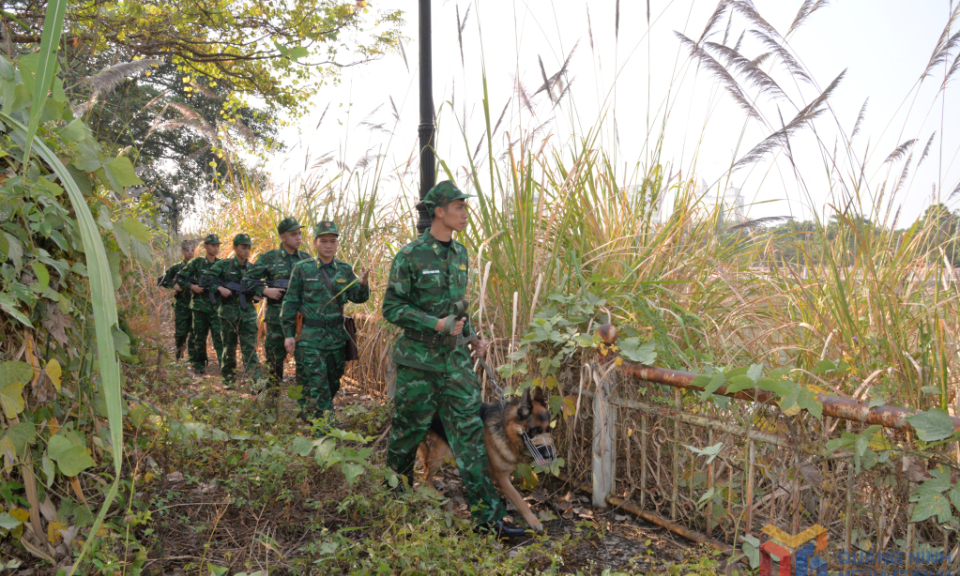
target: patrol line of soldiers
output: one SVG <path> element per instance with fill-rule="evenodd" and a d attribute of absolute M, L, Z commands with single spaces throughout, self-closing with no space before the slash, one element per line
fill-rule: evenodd
<path fill-rule="evenodd" d="M 478 528 L 506 538 L 524 535 L 524 529 L 503 524 L 505 510 L 487 472 L 487 458 L 480 415 L 481 391 L 472 367 L 471 353 L 482 357 L 487 347 L 464 314 L 469 276 L 469 258 L 466 248 L 452 238 L 454 232 L 463 232 L 468 222 L 466 199 L 472 197 L 460 191 L 452 181 L 441 182 L 430 190 L 422 202 L 432 217 L 431 229 L 399 250 L 393 261 L 382 305 L 383 318 L 404 330 L 394 345 L 393 361 L 397 364 L 395 410 L 389 436 L 387 463 L 402 479 L 398 490 L 409 488 L 417 449 L 425 437 L 435 414 L 441 419 L 465 487 L 470 508 Z M 332 400 L 338 390 L 344 367 L 343 351 L 347 336 L 342 327 L 342 301 L 362 303 L 369 299 L 368 268 L 357 278 L 350 265 L 335 259 L 340 234 L 334 222 L 321 222 L 314 229 L 314 246 L 319 255 L 314 259 L 299 251 L 300 225 L 290 217 L 278 225 L 282 247 L 263 254 L 251 267 L 246 264 L 250 248 L 222 264 L 216 258 L 220 243 L 214 235 L 205 239 L 206 256 L 193 259 L 182 268 L 180 278 L 212 269 L 222 279 L 239 270 L 244 278 L 258 280 L 289 278 L 287 293 L 261 286 L 255 296 L 267 297 L 267 328 L 266 355 L 272 379 L 281 380 L 286 352 L 295 355 L 298 384 L 302 385 L 301 414 L 318 415 L 332 408 Z M 191 363 L 202 372 L 206 359 L 206 331 L 214 325 L 213 314 L 199 286 L 181 281 L 180 288 L 194 293 Z M 235 330 L 242 345 L 247 337 L 252 348 L 256 338 L 255 319 L 249 325 L 231 314 L 221 314 L 224 354 L 233 356 L 236 339 L 228 340 L 227 333 Z M 221 309 L 232 304 L 230 291 L 221 287 Z M 299 340 L 296 333 L 296 314 L 304 318 Z M 224 357 L 224 379 L 230 365 Z M 181 347 L 181 331 L 177 331 L 177 346 Z M 245 245 L 234 239 L 235 248 Z M 237 238 L 249 242 L 243 234 Z"/>
<path fill-rule="evenodd" d="M 280 247 L 262 254 L 254 264 L 249 261 L 252 242 L 247 234 L 237 234 L 233 240 L 234 253 L 231 258 L 219 259 L 220 239 L 212 233 L 203 240 L 204 254 L 190 259 L 189 245 L 182 246 L 183 261 L 166 270 L 161 285 L 175 290 L 175 340 L 178 360 L 187 345 L 189 362 L 196 373 L 203 373 L 207 363 L 207 333 L 211 336 L 225 385 L 229 388 L 235 384 L 237 363 L 236 352 L 239 344 L 245 374 L 255 381 L 265 376 L 274 394 L 278 393 L 288 348 L 285 341 L 289 335 L 296 344 L 296 320 L 298 312 L 303 318 L 303 333 L 298 345 L 288 347 L 297 360 L 296 381 L 303 389 L 299 402 L 301 419 L 310 420 L 321 417 L 333 407 L 332 400 L 339 388 L 345 365 L 343 353 L 348 337 L 343 328 L 342 306 L 345 301 L 363 303 L 369 299 L 368 270 L 358 279 L 350 265 L 335 258 L 338 247 L 339 229 L 332 221 L 321 222 L 314 229 L 314 246 L 319 252 L 315 259 L 299 249 L 302 242 L 302 226 L 292 217 L 281 221 L 277 228 L 281 243 Z M 266 298 L 265 320 L 267 331 L 264 345 L 267 369 L 264 376 L 256 351 L 257 312 L 253 304 Z"/>

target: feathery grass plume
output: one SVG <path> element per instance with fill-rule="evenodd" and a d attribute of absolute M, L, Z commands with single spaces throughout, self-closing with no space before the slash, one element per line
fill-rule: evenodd
<path fill-rule="evenodd" d="M 407 72 L 409 72 L 409 67 L 407 57 L 405 52 L 405 48 L 404 43 L 402 39 L 399 39 L 399 44 L 401 52 L 402 58 L 404 62 Z"/>
<path fill-rule="evenodd" d="M 749 101 L 737 82 L 729 72 L 707 52 L 696 43 L 678 31 L 673 32 L 687 48 L 691 51 L 691 55 L 703 66 L 715 75 L 727 91 L 743 110 L 747 112 L 748 116 L 762 120 L 761 115 Z"/>
<path fill-rule="evenodd" d="M 751 61 L 752 65 L 757 67 L 761 66 L 771 55 L 771 52 L 764 52 L 752 60 Z"/>
<path fill-rule="evenodd" d="M 758 144 L 733 165 L 734 170 L 757 161 L 770 152 L 782 146 L 792 134 L 804 124 L 816 118 L 824 110 L 820 107 L 829 97 L 845 75 L 845 69 L 820 95 L 798 113 L 787 125 L 773 133 Z"/>
<path fill-rule="evenodd" d="M 959 2 L 952 12 L 936 44 L 930 59 L 920 78 L 922 80 L 933 73 L 934 68 L 945 61 L 949 56 L 950 51 L 960 42 L 960 31 L 951 35 L 950 33 L 954 26 L 960 19 L 960 4 Z"/>
<path fill-rule="evenodd" d="M 865 112 L 869 101 L 869 96 L 864 102 L 861 108 L 857 118 L 852 132 L 850 138 L 851 142 L 855 138 L 859 131 L 865 116 Z"/>
<path fill-rule="evenodd" d="M 705 27 L 697 43 L 700 44 L 712 33 L 713 29 L 724 15 L 731 0 L 720 0 L 707 22 Z"/>
<path fill-rule="evenodd" d="M 800 78 L 813 85 L 812 80 L 786 48 L 778 42 L 766 34 L 759 30 L 751 29 L 750 32 L 765 46 L 774 54 L 782 60 L 787 69 L 790 74 Z"/>
<path fill-rule="evenodd" d="M 226 127 L 235 131 L 241 136 L 248 145 L 252 145 L 256 143 L 256 136 L 252 129 L 238 119 L 234 119 L 224 124 Z"/>
<path fill-rule="evenodd" d="M 215 100 L 220 99 L 218 96 L 207 87 L 193 81 L 192 81 L 187 84 L 201 94 L 207 98 Z"/>
<path fill-rule="evenodd" d="M 619 36 L 620 11 L 620 0 L 616 0 L 615 9 L 615 38 L 618 42 Z"/>
<path fill-rule="evenodd" d="M 572 58 L 579 44 L 578 40 L 568 54 L 559 71 L 548 78 L 542 61 L 538 54 L 538 59 L 542 76 L 544 81 L 543 85 L 534 92 L 534 96 L 542 91 L 547 91 L 552 101 L 556 103 L 557 99 L 553 95 L 553 88 L 565 73 Z"/>
<path fill-rule="evenodd" d="M 86 78 L 80 82 L 91 87 L 92 93 L 91 100 L 100 95 L 105 94 L 113 90 L 120 81 L 137 73 L 146 70 L 155 65 L 159 65 L 163 61 L 156 59 L 145 59 L 121 63 L 106 67 L 94 75 Z"/>
<path fill-rule="evenodd" d="M 896 195 L 899 191 L 904 181 L 908 177 L 910 165 L 912 161 L 913 156 L 912 152 L 904 164 L 904 166 L 898 179 L 896 183 L 893 191 L 893 195 Z"/>
<path fill-rule="evenodd" d="M 651 4 L 650 0 L 646 0 L 646 18 L 649 28 L 651 16 Z"/>
<path fill-rule="evenodd" d="M 828 0 L 805 0 L 788 30 L 786 35 L 788 35 L 800 27 L 806 19 L 819 9 L 826 6 L 828 4 Z"/>
<path fill-rule="evenodd" d="M 945 88 L 954 75 L 960 68 L 960 54 L 958 54 L 953 63 L 946 74 L 941 86 L 941 89 Z"/>
<path fill-rule="evenodd" d="M 458 31 L 458 42 L 460 51 L 462 67 L 466 65 L 465 64 L 463 49 L 462 34 L 469 19 L 472 6 L 472 4 L 469 4 L 467 10 L 461 23 L 459 9 L 459 5 L 456 5 L 456 12 Z"/>
<path fill-rule="evenodd" d="M 958 182 L 956 186 L 953 190 L 948 196 L 948 201 L 953 199 L 955 196 L 960 195 L 960 182 Z"/>
<path fill-rule="evenodd" d="M 760 15 L 756 8 L 750 0 L 732 0 L 730 4 L 733 10 L 739 13 L 755 25 L 765 31 L 770 35 L 776 37 L 781 37 L 776 29 L 763 18 Z"/>
<path fill-rule="evenodd" d="M 400 118 L 400 117 L 399 113 L 391 94 L 391 96 L 389 96 L 389 101 L 391 105 L 393 117 L 396 122 L 399 122 Z"/>
<path fill-rule="evenodd" d="M 745 31 L 742 31 L 738 39 L 733 48 L 734 52 L 739 52 L 741 48 L 743 40 L 745 36 Z M 726 44 L 726 34 L 724 40 L 721 44 L 725 46 Z"/>
<path fill-rule="evenodd" d="M 893 162 L 899 159 L 909 150 L 913 147 L 917 140 L 915 139 L 911 139 L 899 145 L 883 162 L 885 164 Z"/>
<path fill-rule="evenodd" d="M 773 224 L 795 219 L 791 216 L 774 216 L 770 217 L 765 217 L 749 220 L 726 228 L 725 231 L 727 232 L 745 229 L 761 228 L 771 224 Z"/>
<path fill-rule="evenodd" d="M 925 159 L 927 157 L 933 141 L 937 133 L 935 130 L 931 135 L 923 150 L 923 151 L 917 165 L 917 170 L 921 166 Z"/>
<path fill-rule="evenodd" d="M 178 111 L 185 119 L 185 126 L 193 128 L 202 135 L 209 142 L 215 146 L 220 145 L 220 139 L 216 129 L 209 124 L 199 113 L 183 103 L 173 101 L 168 103 L 168 106 Z"/>
<path fill-rule="evenodd" d="M 769 93 L 771 96 L 789 99 L 779 86 L 771 77 L 761 70 L 750 60 L 741 55 L 737 50 L 723 45 L 708 41 L 704 45 L 719 53 L 725 59 L 727 67 L 732 67 L 735 71 L 742 75 L 759 89 L 760 94 Z"/>
<path fill-rule="evenodd" d="M 314 130 L 319 129 L 319 128 L 325 118 L 326 115 L 329 109 L 330 104 L 328 101 L 328 103 L 324 109 L 318 122 Z"/>
<path fill-rule="evenodd" d="M 511 99 L 508 99 L 492 131 L 492 134 L 495 135 L 503 120 L 506 112 L 511 102 Z"/>

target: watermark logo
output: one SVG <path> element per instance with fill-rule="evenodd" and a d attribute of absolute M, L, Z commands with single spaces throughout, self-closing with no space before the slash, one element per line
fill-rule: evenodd
<path fill-rule="evenodd" d="M 828 545 L 828 531 L 820 525 L 815 525 L 793 536 L 773 525 L 768 525 L 760 530 L 770 538 L 759 547 L 760 561 L 759 576 L 772 576 L 773 555 L 779 558 L 779 576 L 828 576 L 828 564 L 825 553 L 821 555 Z M 877 555 L 872 552 L 853 552 L 837 551 L 836 564 L 840 567 L 839 576 L 949 576 L 950 572 L 938 568 L 948 562 L 948 555 L 942 552 L 911 552 L 908 557 L 902 552 L 887 552 Z M 911 569 L 907 570 L 902 568 L 908 559 Z"/>
<path fill-rule="evenodd" d="M 811 572 L 818 576 L 827 576 L 827 561 L 816 555 L 827 547 L 828 541 L 828 531 L 820 525 L 815 525 L 795 535 L 791 535 L 772 525 L 768 525 L 760 530 L 771 539 L 760 546 L 760 561 L 759 576 L 772 576 L 772 555 L 780 558 L 780 565 L 779 576 L 794 576 L 793 568 L 796 568 L 795 576 L 808 576 Z"/>

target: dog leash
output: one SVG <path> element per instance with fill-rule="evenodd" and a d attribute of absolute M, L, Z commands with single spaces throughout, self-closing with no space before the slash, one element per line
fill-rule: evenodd
<path fill-rule="evenodd" d="M 479 357 L 478 359 L 480 363 L 491 382 L 498 398 L 499 403 L 502 408 L 506 403 L 504 390 L 498 381 L 493 371 L 483 358 Z"/>

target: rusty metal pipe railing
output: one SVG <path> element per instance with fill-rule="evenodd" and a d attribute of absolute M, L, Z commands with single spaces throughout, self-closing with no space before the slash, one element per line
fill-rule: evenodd
<path fill-rule="evenodd" d="M 914 430 L 906 418 L 922 412 L 890 405 L 882 405 L 871 408 L 868 404 L 853 399 L 836 397 L 818 393 L 818 400 L 823 404 L 823 415 L 870 424 L 877 424 L 887 428 L 902 430 Z M 620 369 L 625 373 L 638 379 L 679 388 L 701 391 L 703 389 L 691 384 L 698 374 L 683 371 L 644 366 L 624 361 Z M 714 394 L 763 403 L 776 400 L 773 393 L 757 389 L 740 391 L 732 394 L 726 393 L 725 387 L 720 387 Z M 960 417 L 950 417 L 954 425 L 954 430 L 960 430 Z"/>
<path fill-rule="evenodd" d="M 878 425 L 899 430 L 914 430 L 906 418 L 922 412 L 890 405 L 882 405 L 871 408 L 868 404 L 849 398 L 843 398 L 818 393 L 818 400 L 823 404 L 823 414 L 840 419 Z M 621 371 L 638 379 L 674 387 L 699 391 L 703 389 L 692 385 L 692 380 L 700 375 L 695 373 L 663 368 L 649 367 L 624 361 L 620 367 Z M 725 387 L 719 387 L 714 394 L 750 401 L 765 403 L 775 400 L 775 395 L 770 392 L 757 389 L 740 391 L 732 394 L 727 393 Z M 597 333 L 607 345 L 614 345 L 618 338 L 618 331 L 614 325 L 604 324 L 598 328 Z M 960 418 L 951 416 L 955 431 L 960 430 Z"/>

